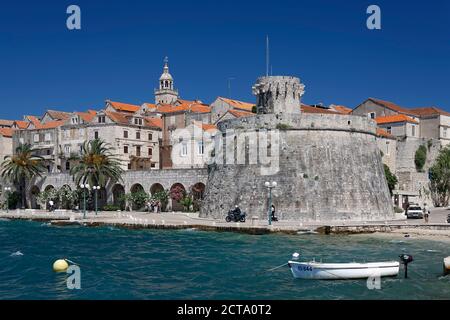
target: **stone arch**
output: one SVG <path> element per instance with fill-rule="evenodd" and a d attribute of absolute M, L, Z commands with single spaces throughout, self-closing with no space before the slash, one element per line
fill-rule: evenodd
<path fill-rule="evenodd" d="M 121 211 L 125 209 L 125 199 L 124 201 L 125 190 L 124 186 L 120 184 L 115 184 L 112 189 L 113 203 L 115 205 L 119 207 Z"/>
<path fill-rule="evenodd" d="M 197 182 L 199 183 L 194 184 L 191 188 L 194 199 L 195 200 L 202 200 L 204 197 L 205 188 L 206 188 L 205 184 L 201 182 Z"/>
<path fill-rule="evenodd" d="M 54 189 L 56 188 L 52 185 L 47 185 L 44 190 L 45 191 L 51 191 L 49 190 Z"/>
<path fill-rule="evenodd" d="M 150 188 L 150 194 L 152 195 L 156 193 L 157 192 L 164 191 L 164 188 L 162 184 L 158 183 L 154 183 Z"/>
<path fill-rule="evenodd" d="M 181 199 L 174 198 L 176 195 L 172 193 L 178 189 L 184 193 L 186 193 L 186 189 L 182 183 L 175 183 L 171 186 L 170 191 L 170 196 L 172 204 L 172 210 L 175 211 L 183 211 L 183 207 L 180 202 Z"/>
<path fill-rule="evenodd" d="M 134 184 L 130 189 L 131 194 L 132 193 L 145 191 L 144 190 L 144 189 L 142 185 L 138 183 Z"/>
<path fill-rule="evenodd" d="M 40 209 L 40 206 L 37 200 L 37 196 L 40 194 L 40 190 L 38 186 L 35 185 L 31 188 L 30 193 L 30 203 L 31 209 Z"/>

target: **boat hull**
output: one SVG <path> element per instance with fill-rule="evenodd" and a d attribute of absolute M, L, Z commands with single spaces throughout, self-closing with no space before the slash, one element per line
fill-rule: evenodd
<path fill-rule="evenodd" d="M 399 272 L 400 263 L 396 261 L 369 263 L 327 263 L 305 262 L 289 261 L 288 264 L 294 277 L 295 278 L 308 279 L 327 280 L 350 279 L 358 279 L 376 277 L 380 277 L 397 276 Z"/>

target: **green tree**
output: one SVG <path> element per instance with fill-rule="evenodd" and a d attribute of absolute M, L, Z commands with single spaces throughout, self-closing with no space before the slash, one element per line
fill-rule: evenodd
<path fill-rule="evenodd" d="M 15 151 L 15 154 L 11 156 L 6 156 L 1 166 L 2 168 L 1 177 L 20 187 L 21 195 L 22 207 L 26 208 L 26 186 L 28 181 L 37 176 L 40 177 L 45 170 L 42 162 L 43 158 L 39 156 L 35 155 L 35 150 L 32 149 L 30 144 L 19 144 Z"/>
<path fill-rule="evenodd" d="M 392 191 L 393 191 L 398 181 L 397 177 L 391 172 L 389 167 L 385 164 L 384 165 L 384 169 L 385 175 L 388 185 L 389 190 L 391 195 L 392 195 Z"/>
<path fill-rule="evenodd" d="M 91 187 L 97 185 L 103 188 L 110 182 L 115 183 L 122 180 L 123 170 L 120 165 L 120 160 L 111 153 L 112 148 L 102 140 L 98 139 L 87 141 L 83 144 L 80 157 L 77 159 L 78 163 L 70 171 L 77 186 L 88 183 Z"/>
<path fill-rule="evenodd" d="M 429 175 L 430 181 L 429 183 L 430 195 L 433 202 L 434 206 L 438 207 L 441 206 L 448 206 L 449 202 L 450 186 L 450 147 L 446 147 L 441 149 L 437 158 L 435 162 L 429 171 Z"/>
<path fill-rule="evenodd" d="M 422 171 L 424 166 L 426 162 L 427 153 L 427 149 L 424 145 L 420 145 L 415 154 L 415 163 L 417 171 Z"/>

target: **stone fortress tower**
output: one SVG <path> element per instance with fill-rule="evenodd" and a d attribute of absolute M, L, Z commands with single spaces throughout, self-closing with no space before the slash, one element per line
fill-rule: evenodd
<path fill-rule="evenodd" d="M 368 118 L 349 115 L 321 114 L 305 114 L 300 112 L 301 98 L 304 93 L 304 86 L 297 77 L 270 76 L 258 78 L 252 92 L 257 96 L 257 116 L 222 121 L 217 126 L 223 135 L 216 135 L 215 160 L 209 167 L 208 182 L 206 186 L 205 198 L 201 207 L 201 216 L 223 219 L 229 210 L 237 204 L 250 216 L 258 215 L 260 219 L 267 219 L 268 203 L 268 191 L 263 183 L 276 181 L 278 185 L 272 192 L 272 201 L 276 208 L 277 215 L 280 219 L 310 222 L 327 222 L 347 220 L 387 220 L 395 218 L 380 153 L 376 144 L 376 124 Z"/>

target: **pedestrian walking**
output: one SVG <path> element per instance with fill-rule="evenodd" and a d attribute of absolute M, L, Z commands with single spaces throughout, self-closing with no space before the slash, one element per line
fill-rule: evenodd
<path fill-rule="evenodd" d="M 54 204 L 53 200 L 50 200 L 49 203 L 49 210 L 51 213 L 54 209 L 53 206 L 54 208 Z"/>
<path fill-rule="evenodd" d="M 428 223 L 429 221 L 429 214 L 430 212 L 427 207 L 426 203 L 424 203 L 423 210 L 425 223 Z"/>

